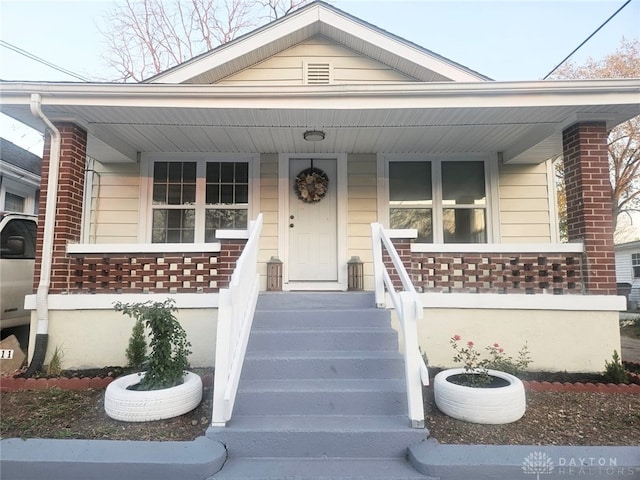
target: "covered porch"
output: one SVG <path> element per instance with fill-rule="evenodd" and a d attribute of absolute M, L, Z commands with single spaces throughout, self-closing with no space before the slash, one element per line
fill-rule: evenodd
<path fill-rule="evenodd" d="M 267 264 L 273 256 L 283 260 L 283 289 L 304 289 L 290 279 L 296 256 L 290 251 L 294 196 L 290 171 L 295 160 L 327 159 L 336 163 L 329 185 L 333 187 L 335 236 L 332 251 L 336 274 L 329 280 L 312 281 L 307 289 L 348 290 L 347 263 L 354 256 L 363 261 L 363 289 L 374 290 L 374 279 L 370 224 L 380 222 L 390 233 L 412 281 L 441 331 L 426 326 L 421 343 L 430 347 L 435 361 L 445 364 L 448 352 L 437 350 L 454 332 L 489 338 L 514 316 L 527 320 L 508 334 L 513 350 L 533 337 L 542 346 L 558 328 L 558 312 L 571 312 L 570 326 L 559 336 L 566 339 L 580 318 L 592 317 L 583 327 L 601 332 L 584 345 L 579 361 L 552 362 L 559 368 L 598 370 L 618 345 L 617 310 L 623 307 L 616 294 L 607 155 L 607 130 L 638 113 L 637 80 L 512 83 L 447 83 L 358 86 L 239 87 L 207 85 L 95 85 L 2 83 L 3 112 L 48 133 L 45 149 L 36 291 L 45 275 L 50 322 L 58 342 L 100 324 L 111 340 L 110 353 L 96 362 L 116 362 L 129 334 L 110 309 L 115 296 L 123 301 L 155 295 L 175 297 L 199 343 L 194 364 L 211 365 L 218 290 L 225 287 L 247 237 L 246 224 L 218 228 L 207 242 L 205 220 L 195 220 L 193 240 L 180 243 L 154 242 L 155 164 L 228 160 L 247 163 L 247 194 L 241 206 L 245 221 L 265 215 L 258 255 L 261 290 L 267 290 Z M 389 163 L 410 159 L 440 165 L 447 161 L 481 161 L 484 174 L 484 241 L 480 243 L 447 243 L 439 239 L 434 219 L 434 242 L 416 242 L 414 229 L 394 229 L 390 220 Z M 570 244 L 559 244 L 552 173 L 548 158 L 564 153 Z M 482 310 L 491 318 L 482 325 L 469 321 L 470 309 Z M 26 300 L 33 310 L 32 333 L 37 333 L 36 295 Z M 547 325 L 538 332 L 531 332 L 538 316 L 545 314 Z M 69 361 L 85 362 L 90 351 L 78 350 Z M 318 141 L 304 140 L 308 130 L 324 133 Z M 560 342 L 553 342 L 552 359 L 564 349 Z M 196 174 L 196 190 L 209 181 Z M 520 180 L 535 178 L 535 186 Z"/>

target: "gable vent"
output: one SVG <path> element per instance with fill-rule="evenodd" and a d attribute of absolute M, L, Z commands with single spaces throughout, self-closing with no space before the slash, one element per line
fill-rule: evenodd
<path fill-rule="evenodd" d="M 305 64 L 305 76 L 306 84 L 311 85 L 321 85 L 330 84 L 332 80 L 332 69 L 330 63 L 309 62 Z"/>

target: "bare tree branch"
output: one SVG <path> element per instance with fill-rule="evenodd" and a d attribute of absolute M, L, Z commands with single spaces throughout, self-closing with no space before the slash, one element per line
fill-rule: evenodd
<path fill-rule="evenodd" d="M 614 226 L 616 230 L 619 217 L 640 211 L 640 117 L 635 117 L 611 130 L 608 143 L 609 155 L 610 176 L 612 188 L 612 209 Z M 623 38 L 616 52 L 599 61 L 589 58 L 581 67 L 569 62 L 558 70 L 553 78 L 640 78 L 640 40 L 627 40 Z"/>
<path fill-rule="evenodd" d="M 287 14 L 312 0 L 125 0 L 121 3 L 117 3 L 106 17 L 106 28 L 101 32 L 107 43 L 105 63 L 116 72 L 116 81 L 140 81 L 232 40 L 255 27 L 262 21 L 275 19 Z"/>

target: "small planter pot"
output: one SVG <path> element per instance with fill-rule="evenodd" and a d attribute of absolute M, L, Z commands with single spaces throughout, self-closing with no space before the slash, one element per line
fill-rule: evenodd
<path fill-rule="evenodd" d="M 476 388 L 453 383 L 451 380 L 465 373 L 464 368 L 456 368 L 442 371 L 435 376 L 434 383 L 434 392 L 436 405 L 443 413 L 454 418 L 468 422 L 484 424 L 503 424 L 517 421 L 524 415 L 526 408 L 526 401 L 524 385 L 517 377 L 506 373 L 494 370 L 488 370 L 489 375 L 497 379 L 495 383 L 504 386 L 484 387 Z"/>
<path fill-rule="evenodd" d="M 141 422 L 165 419 L 175 417 L 191 411 L 198 406 L 202 398 L 202 381 L 199 375 L 187 371 L 183 378 L 183 384 L 164 389 L 144 391 L 130 390 L 126 388 L 139 383 L 144 374 L 131 374 L 118 378 L 109 384 L 105 392 L 104 408 L 107 415 L 113 419 L 130 422 Z"/>

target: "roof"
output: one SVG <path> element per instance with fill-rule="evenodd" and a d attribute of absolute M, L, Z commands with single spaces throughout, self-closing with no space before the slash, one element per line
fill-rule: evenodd
<path fill-rule="evenodd" d="M 144 83 L 200 83 L 211 84 L 260 62 L 280 52 L 315 36 L 320 35 L 374 60 L 390 66 L 396 70 L 420 81 L 486 81 L 490 78 L 415 44 L 357 18 L 322 1 L 315 1 L 285 16 L 146 80 Z"/>
<path fill-rule="evenodd" d="M 29 151 L 22 148 L 3 138 L 0 138 L 0 160 L 1 160 L 36 175 L 41 175 L 42 163 L 42 159 L 38 156 Z"/>

